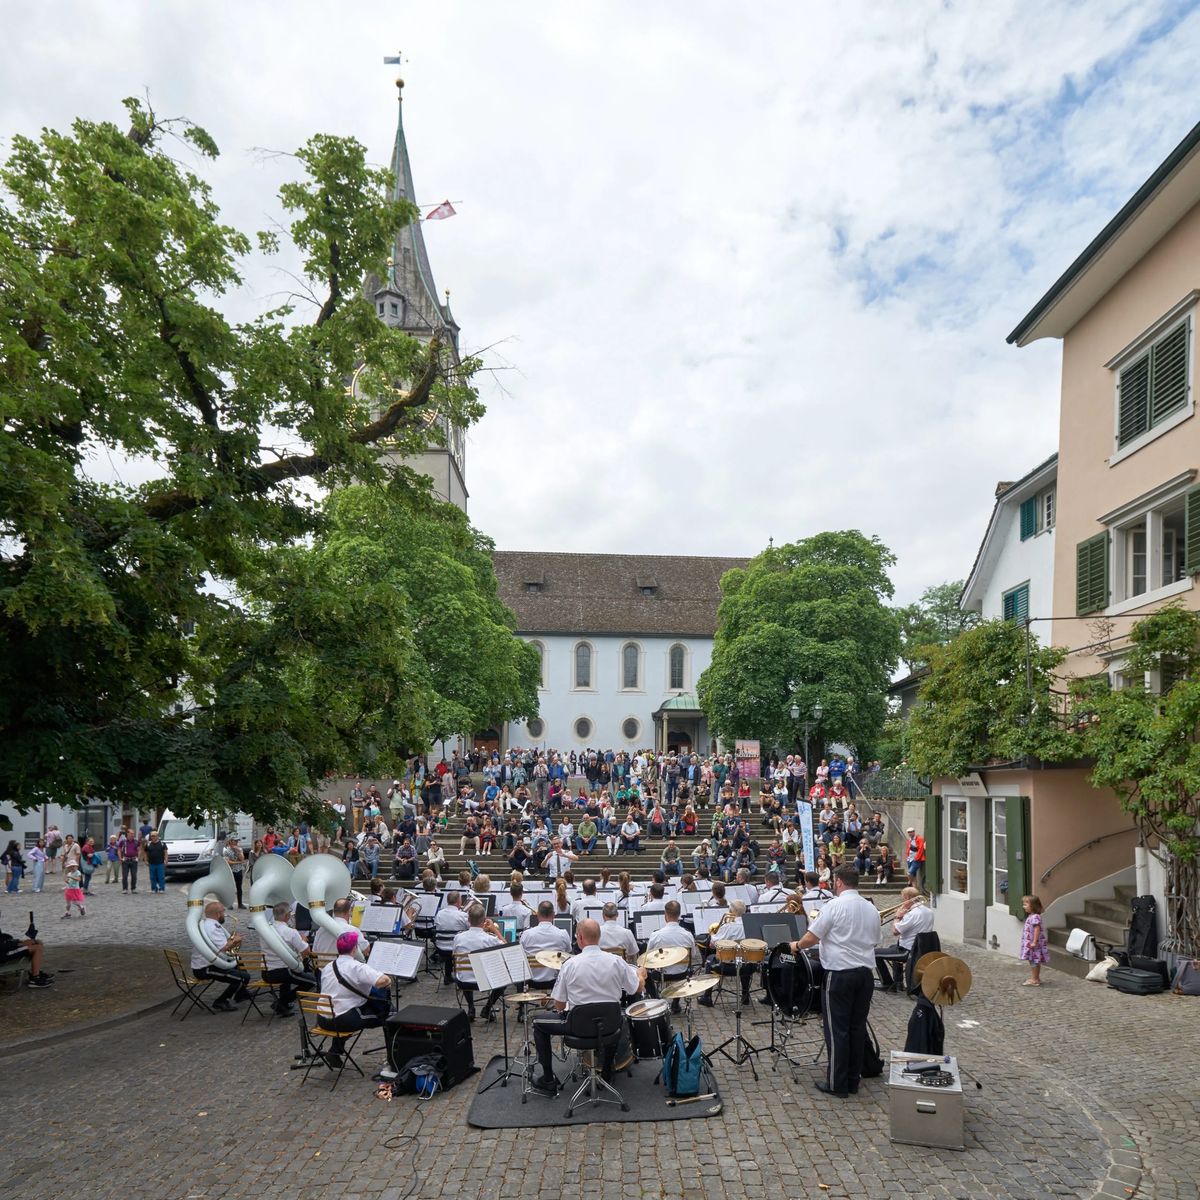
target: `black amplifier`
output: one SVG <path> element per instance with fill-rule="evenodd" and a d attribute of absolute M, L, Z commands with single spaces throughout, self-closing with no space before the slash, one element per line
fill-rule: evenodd
<path fill-rule="evenodd" d="M 465 1013 L 456 1007 L 441 1007 L 421 1005 L 409 1005 L 388 1017 L 385 1023 L 385 1041 L 390 1069 L 397 1072 L 413 1057 L 434 1053 L 441 1054 L 447 1063 L 442 1082 L 443 1089 L 447 1089 L 462 1081 L 475 1072 L 470 1024 Z"/>

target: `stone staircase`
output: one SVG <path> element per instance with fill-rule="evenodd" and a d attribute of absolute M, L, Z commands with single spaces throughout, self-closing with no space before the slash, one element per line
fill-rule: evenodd
<path fill-rule="evenodd" d="M 1047 928 L 1051 966 L 1077 977 L 1083 977 L 1093 964 L 1084 961 L 1068 953 L 1065 948 L 1071 929 L 1078 927 L 1092 934 L 1098 941 L 1124 947 L 1131 916 L 1130 902 L 1135 894 L 1135 889 L 1131 884 L 1115 887 L 1112 898 L 1084 900 L 1083 912 L 1070 912 L 1066 915 L 1064 927 Z"/>
<path fill-rule="evenodd" d="M 657 868 L 667 839 L 642 836 L 642 853 L 607 855 L 602 838 L 598 840 L 597 849 L 589 856 L 581 856 L 573 872 L 576 886 L 589 877 L 599 880 L 601 868 L 609 868 L 614 884 L 622 872 L 628 872 L 633 882 L 649 882 Z M 458 853 L 464 817 L 451 817 L 445 832 L 438 838 L 447 862 L 444 878 L 455 879 L 459 871 L 466 868 L 468 859 L 473 859 L 480 871 L 495 879 L 507 880 L 511 872 L 504 854 L 498 849 L 491 855 Z M 699 813 L 704 832 L 675 839 L 686 872 L 691 869 L 693 849 L 704 839 L 711 820 L 711 809 Z M 894 901 L 905 881 L 903 877 L 884 888 L 865 881 L 860 890 L 884 906 Z M 757 817 L 752 817 L 751 832 L 765 848 L 772 836 Z M 386 880 L 392 876 L 393 854 L 385 849 L 380 856 L 379 875 Z M 760 863 L 754 882 L 762 887 L 766 860 Z M 789 863 L 789 878 L 784 881 L 787 886 L 793 886 L 795 878 L 793 858 Z"/>

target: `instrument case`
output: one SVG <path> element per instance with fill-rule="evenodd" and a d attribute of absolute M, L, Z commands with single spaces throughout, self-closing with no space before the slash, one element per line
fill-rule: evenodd
<path fill-rule="evenodd" d="M 1110 968 L 1107 977 L 1108 986 L 1126 994 L 1137 995 L 1147 995 L 1160 993 L 1166 990 L 1166 985 L 1163 980 L 1161 973 L 1132 967 L 1118 966 Z"/>

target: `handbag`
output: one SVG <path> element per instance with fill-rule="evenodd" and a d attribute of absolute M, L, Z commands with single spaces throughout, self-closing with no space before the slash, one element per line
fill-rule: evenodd
<path fill-rule="evenodd" d="M 669 1096 L 683 1097 L 699 1095 L 703 1068 L 703 1057 L 699 1034 L 686 1043 L 682 1033 L 676 1033 L 664 1056 L 663 1075 Z"/>
<path fill-rule="evenodd" d="M 1184 960 L 1179 964 L 1172 982 L 1171 990 L 1174 994 L 1184 996 L 1200 996 L 1200 960 Z"/>

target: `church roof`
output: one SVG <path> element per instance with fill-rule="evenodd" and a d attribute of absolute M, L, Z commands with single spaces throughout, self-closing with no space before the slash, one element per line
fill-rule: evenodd
<path fill-rule="evenodd" d="M 728 570 L 747 566 L 746 558 L 719 557 L 585 554 L 548 552 L 495 551 L 493 557 L 501 598 L 516 615 L 518 632 L 582 635 L 672 636 L 710 638 L 715 634 L 720 578 Z"/>

